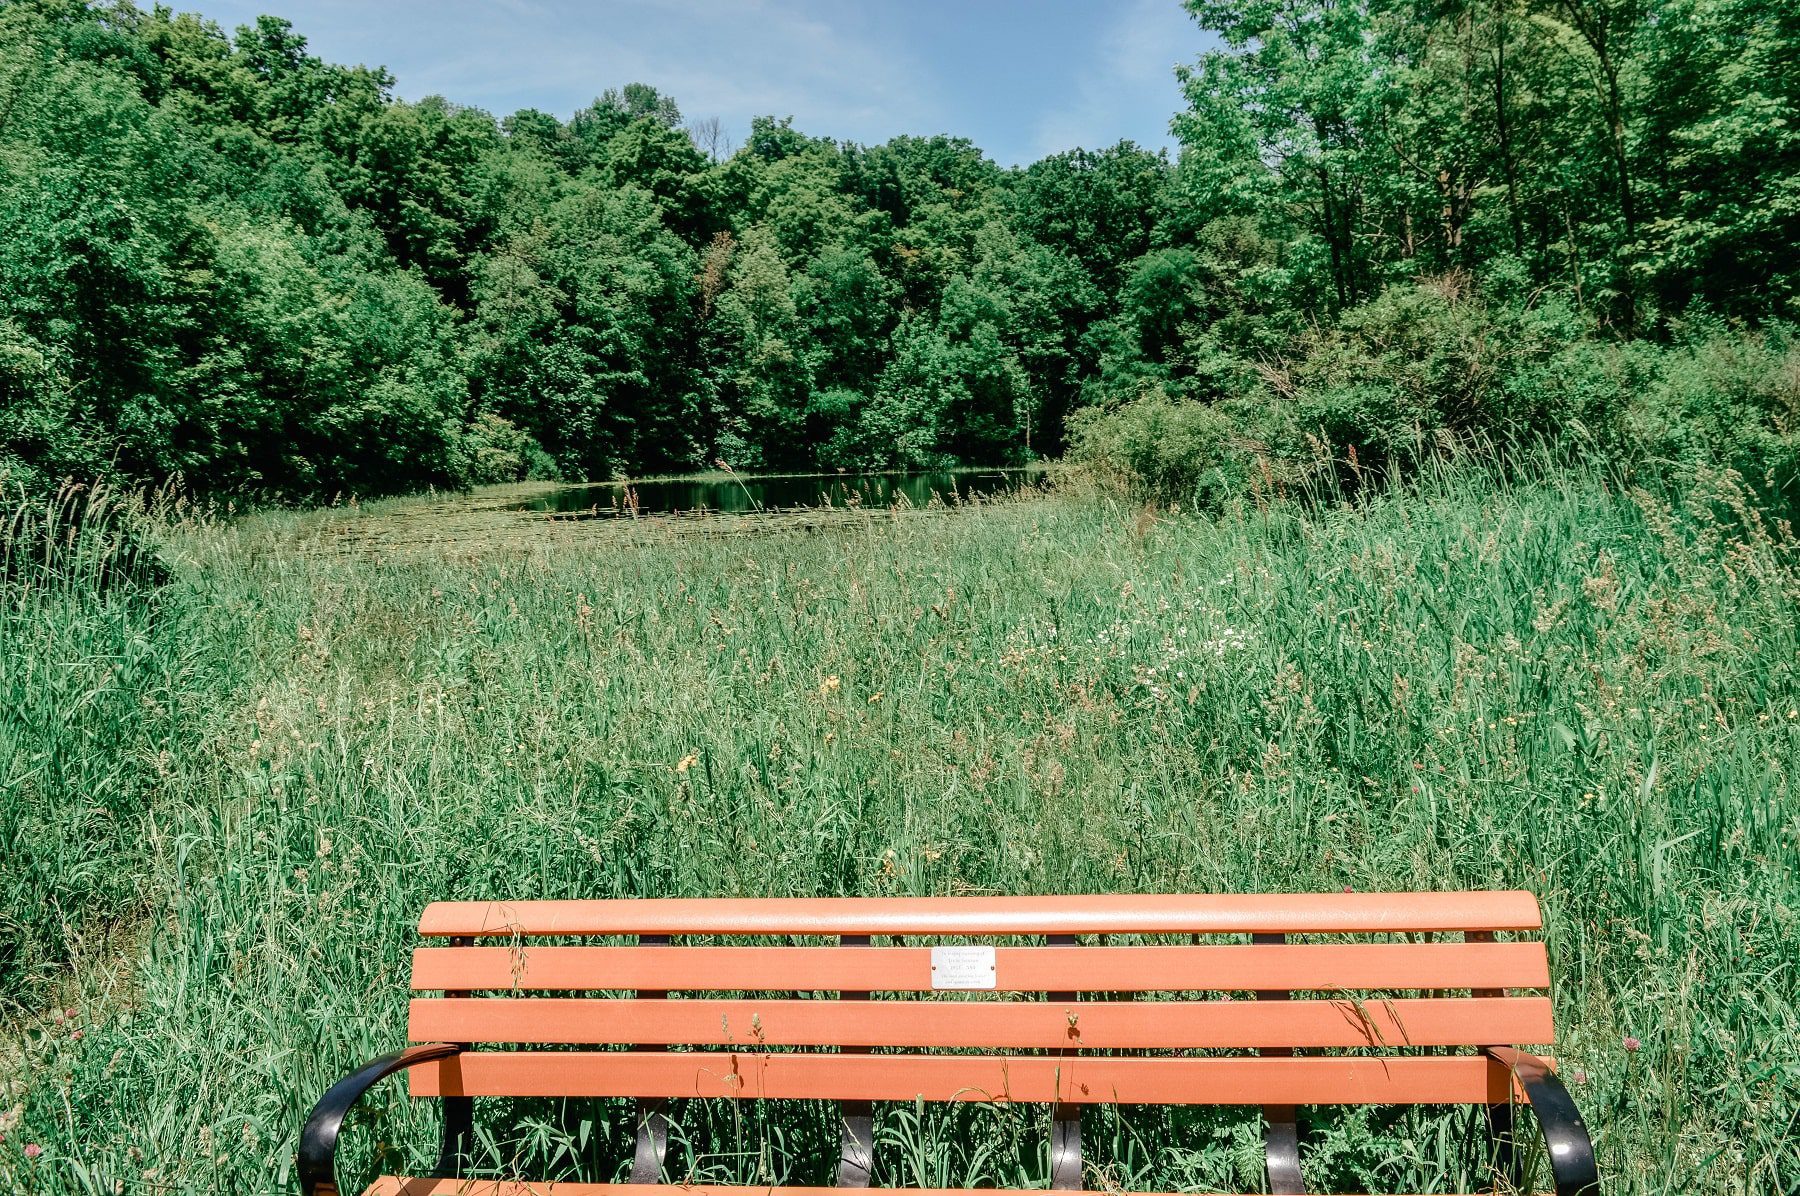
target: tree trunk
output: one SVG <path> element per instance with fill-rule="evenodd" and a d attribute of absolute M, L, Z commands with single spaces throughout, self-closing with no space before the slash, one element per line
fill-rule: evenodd
<path fill-rule="evenodd" d="M 1347 305 L 1348 299 L 1345 281 L 1343 255 L 1340 248 L 1335 209 L 1327 169 L 1321 164 L 1317 169 L 1322 203 L 1322 223 L 1329 249 L 1334 286 L 1336 293 L 1338 310 Z"/>
<path fill-rule="evenodd" d="M 1522 218 L 1519 207 L 1515 164 L 1506 101 L 1506 67 L 1505 54 L 1507 34 L 1505 0 L 1495 0 L 1496 45 L 1494 81 L 1494 97 L 1497 136 L 1507 193 L 1507 199 L 1515 252 L 1522 257 L 1524 240 Z"/>

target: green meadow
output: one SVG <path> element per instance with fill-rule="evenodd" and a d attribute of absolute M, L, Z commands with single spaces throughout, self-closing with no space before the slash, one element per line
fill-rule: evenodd
<path fill-rule="evenodd" d="M 1449 469 L 1357 501 L 1238 503 L 1217 519 L 1124 504 L 1072 481 L 1010 500 L 789 527 L 773 521 L 482 526 L 418 501 L 224 522 L 165 504 L 149 520 L 170 577 L 158 587 L 104 578 L 114 547 L 42 503 L 14 508 L 0 617 L 0 1189 L 33 1194 L 287 1192 L 302 1114 L 343 1069 L 404 1042 L 407 962 L 418 910 L 433 898 L 1531 888 L 1545 906 L 1564 1073 L 1595 1130 L 1609 1193 L 1764 1193 L 1791 1189 L 1799 1172 L 1800 870 L 1794 772 L 1800 757 L 1800 562 L 1790 528 L 1768 522 L 1729 474 L 1660 496 L 1579 471 L 1526 482 Z M 1090 1183 L 1156 1189 L 1260 1191 L 1260 1137 L 1254 1110 L 1089 1112 Z M 1306 1130 L 1314 1190 L 1475 1190 L 1483 1179 L 1464 1114 L 1323 1111 Z M 1046 1178 L 1044 1109 L 883 1109 L 878 1183 L 1033 1184 Z M 673 1177 L 824 1183 L 836 1154 L 830 1109 L 801 1106 L 685 1110 Z M 611 1179 L 628 1160 L 629 1113 L 604 1103 L 483 1102 L 483 1166 L 493 1173 Z M 352 1126 L 357 1174 L 429 1163 L 436 1113 L 388 1084 Z"/>

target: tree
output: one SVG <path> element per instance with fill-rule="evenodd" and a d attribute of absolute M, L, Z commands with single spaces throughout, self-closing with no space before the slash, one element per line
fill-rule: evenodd
<path fill-rule="evenodd" d="M 1034 162 L 1012 180 L 1011 195 L 1015 221 L 1022 233 L 1079 261 L 1096 284 L 1109 295 L 1116 291 L 1128 263 L 1149 251 L 1163 210 L 1171 167 L 1165 155 L 1148 152 L 1126 141 L 1101 151 L 1073 150 Z"/>
<path fill-rule="evenodd" d="M 628 187 L 578 190 L 482 260 L 475 288 L 477 325 L 471 381 L 475 405 L 523 429 L 548 451 L 565 477 L 608 477 L 623 469 L 697 464 L 703 446 L 696 441 L 697 396 L 689 356 L 695 307 L 695 254 L 666 228 L 664 214 L 649 191 Z"/>
<path fill-rule="evenodd" d="M 735 147 L 720 118 L 714 116 L 690 122 L 687 127 L 688 134 L 695 147 L 712 162 L 717 163 L 730 157 Z"/>
<path fill-rule="evenodd" d="M 737 245 L 725 270 L 725 285 L 714 300 L 707 330 L 716 386 L 713 455 L 741 467 L 808 465 L 810 455 L 802 435 L 812 380 L 805 349 L 806 338 L 795 299 L 793 281 L 768 228 L 754 225 Z"/>
<path fill-rule="evenodd" d="M 1623 438 L 1618 393 L 1682 393 L 1664 442 L 1751 443 L 1765 465 L 1789 442 L 1780 385 L 1755 401 L 1711 402 L 1706 386 L 1649 386 L 1647 346 L 1619 350 L 1621 384 L 1600 365 L 1613 342 L 1762 336 L 1755 361 L 1779 360 L 1782 320 L 1800 317 L 1800 8 L 1755 0 L 1189 0 L 1190 11 L 1225 44 L 1183 71 L 1178 159 L 1123 142 L 1003 171 L 965 138 L 903 136 L 869 147 L 806 134 L 790 118 L 758 117 L 735 150 L 717 119 L 685 125 L 675 99 L 644 83 L 609 89 L 567 120 L 526 108 L 501 120 L 443 98 L 399 100 L 386 70 L 325 63 L 289 22 L 266 16 L 230 32 L 203 18 L 123 3 L 0 2 L 0 471 L 36 480 L 107 475 L 293 498 L 466 483 L 552 469 L 572 478 L 689 467 L 725 455 L 737 465 L 1002 463 L 1058 451 L 1081 406 L 1226 404 L 1229 419 L 1161 413 L 1131 425 L 1218 429 L 1245 418 L 1293 450 L 1303 418 L 1399 463 L 1408 419 L 1450 430 L 1554 429 L 1563 415 Z M 1464 385 L 1463 368 L 1514 372 L 1505 384 Z"/>

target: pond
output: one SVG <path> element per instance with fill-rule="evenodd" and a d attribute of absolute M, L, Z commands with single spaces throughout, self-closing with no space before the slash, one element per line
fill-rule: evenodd
<path fill-rule="evenodd" d="M 911 473 L 783 475 L 710 475 L 696 478 L 586 484 L 541 491 L 506 505 L 507 510 L 537 512 L 570 519 L 697 512 L 768 513 L 825 507 L 886 509 L 897 506 L 925 507 L 935 499 L 948 503 L 1006 495 L 1041 478 L 1042 469 L 961 469 Z"/>

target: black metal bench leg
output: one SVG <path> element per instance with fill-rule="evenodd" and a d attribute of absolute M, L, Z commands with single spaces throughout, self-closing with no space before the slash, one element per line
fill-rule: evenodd
<path fill-rule="evenodd" d="M 1053 1107 L 1051 1149 L 1051 1188 L 1058 1190 L 1079 1190 L 1082 1186 L 1083 1165 L 1081 1143 L 1080 1106 L 1073 1104 L 1058 1104 Z"/>
<path fill-rule="evenodd" d="M 1264 1106 L 1266 1167 L 1269 1193 L 1279 1196 L 1303 1196 L 1305 1191 L 1299 1156 L 1297 1107 L 1289 1105 Z M 1265 945 L 1286 944 L 1286 934 L 1256 934 L 1251 936 L 1254 944 Z M 1259 1000 L 1289 1000 L 1291 994 L 1285 991 L 1259 991 L 1256 995 Z M 1267 1057 L 1287 1056 L 1293 1053 L 1289 1048 L 1262 1048 L 1258 1054 Z"/>
<path fill-rule="evenodd" d="M 459 1177 L 468 1164 L 473 1144 L 473 1097 L 446 1097 L 441 1099 L 443 1118 L 440 1155 L 434 1170 L 434 1177 L 441 1178 Z"/>
<path fill-rule="evenodd" d="M 1294 1106 L 1265 1106 L 1264 1111 L 1266 1161 L 1269 1193 L 1289 1196 L 1305 1193 L 1300 1163 L 1296 1110 Z"/>
<path fill-rule="evenodd" d="M 667 1153 L 669 1132 L 668 1101 L 659 1097 L 638 1100 L 633 1159 L 629 1181 L 634 1184 L 659 1184 Z M 646 934 L 638 937 L 639 945 L 669 945 L 671 936 Z M 660 991 L 642 991 L 636 996 L 646 999 L 666 998 L 668 993 Z M 648 1045 L 636 1049 L 657 1051 L 664 1049 L 661 1045 Z"/>
<path fill-rule="evenodd" d="M 638 1101 L 634 1154 L 630 1178 L 632 1184 L 659 1184 L 668 1146 L 669 1120 L 665 1112 L 667 1101 L 659 1099 L 646 1099 Z"/>
<path fill-rule="evenodd" d="M 1600 1186 L 1592 1143 L 1585 1123 L 1566 1088 L 1540 1057 L 1511 1048 L 1487 1047 L 1482 1052 L 1509 1070 L 1511 1079 L 1522 1089 L 1543 1136 L 1556 1196 L 1599 1196 Z M 1516 1167 L 1517 1157 L 1514 1135 L 1510 1132 L 1503 1138 L 1495 1137 L 1496 1150 L 1510 1149 Z M 1509 1131 L 1515 1113 L 1509 1104 L 1505 1120 Z"/>
<path fill-rule="evenodd" d="M 1059 1103 L 1052 1105 L 1050 1157 L 1051 1187 L 1056 1190 L 1078 1190 L 1082 1188 L 1083 1168 L 1079 1104 Z M 1050 946 L 1075 946 L 1080 942 L 1076 935 L 1049 935 L 1047 941 Z M 1049 1001 L 1072 1003 L 1080 999 L 1077 992 L 1054 992 L 1046 994 Z M 1059 1050 L 1055 1053 L 1060 1056 L 1072 1056 L 1073 1051 Z"/>
<path fill-rule="evenodd" d="M 867 1101 L 842 1101 L 840 1158 L 837 1176 L 837 1186 L 847 1188 L 867 1188 L 871 1183 L 873 1164 L 873 1104 Z"/>
<path fill-rule="evenodd" d="M 1485 1109 L 1490 1172 L 1498 1177 L 1514 1192 L 1522 1190 L 1525 1181 L 1522 1163 L 1515 1138 L 1515 1119 L 1513 1106 L 1509 1103 L 1487 1105 Z"/>
<path fill-rule="evenodd" d="M 840 1102 L 840 1155 L 836 1183 L 839 1188 L 867 1188 L 872 1181 L 874 1111 L 872 1102 L 859 1100 Z M 840 944 L 846 946 L 870 946 L 870 937 L 866 935 L 840 935 Z M 868 1000 L 869 993 L 839 993 L 843 1000 Z M 844 1052 L 858 1048 L 843 1047 Z"/>
<path fill-rule="evenodd" d="M 459 1176 L 468 1165 L 473 1144 L 473 1097 L 445 1097 L 441 1099 L 442 1119 L 441 1149 L 433 1175 L 439 1178 L 454 1178 Z M 471 947 L 475 941 L 473 937 L 454 936 L 449 939 L 449 945 L 455 947 Z M 470 995 L 467 991 L 445 991 L 444 998 L 464 998 Z M 462 1051 L 472 1050 L 472 1044 L 457 1044 Z"/>

